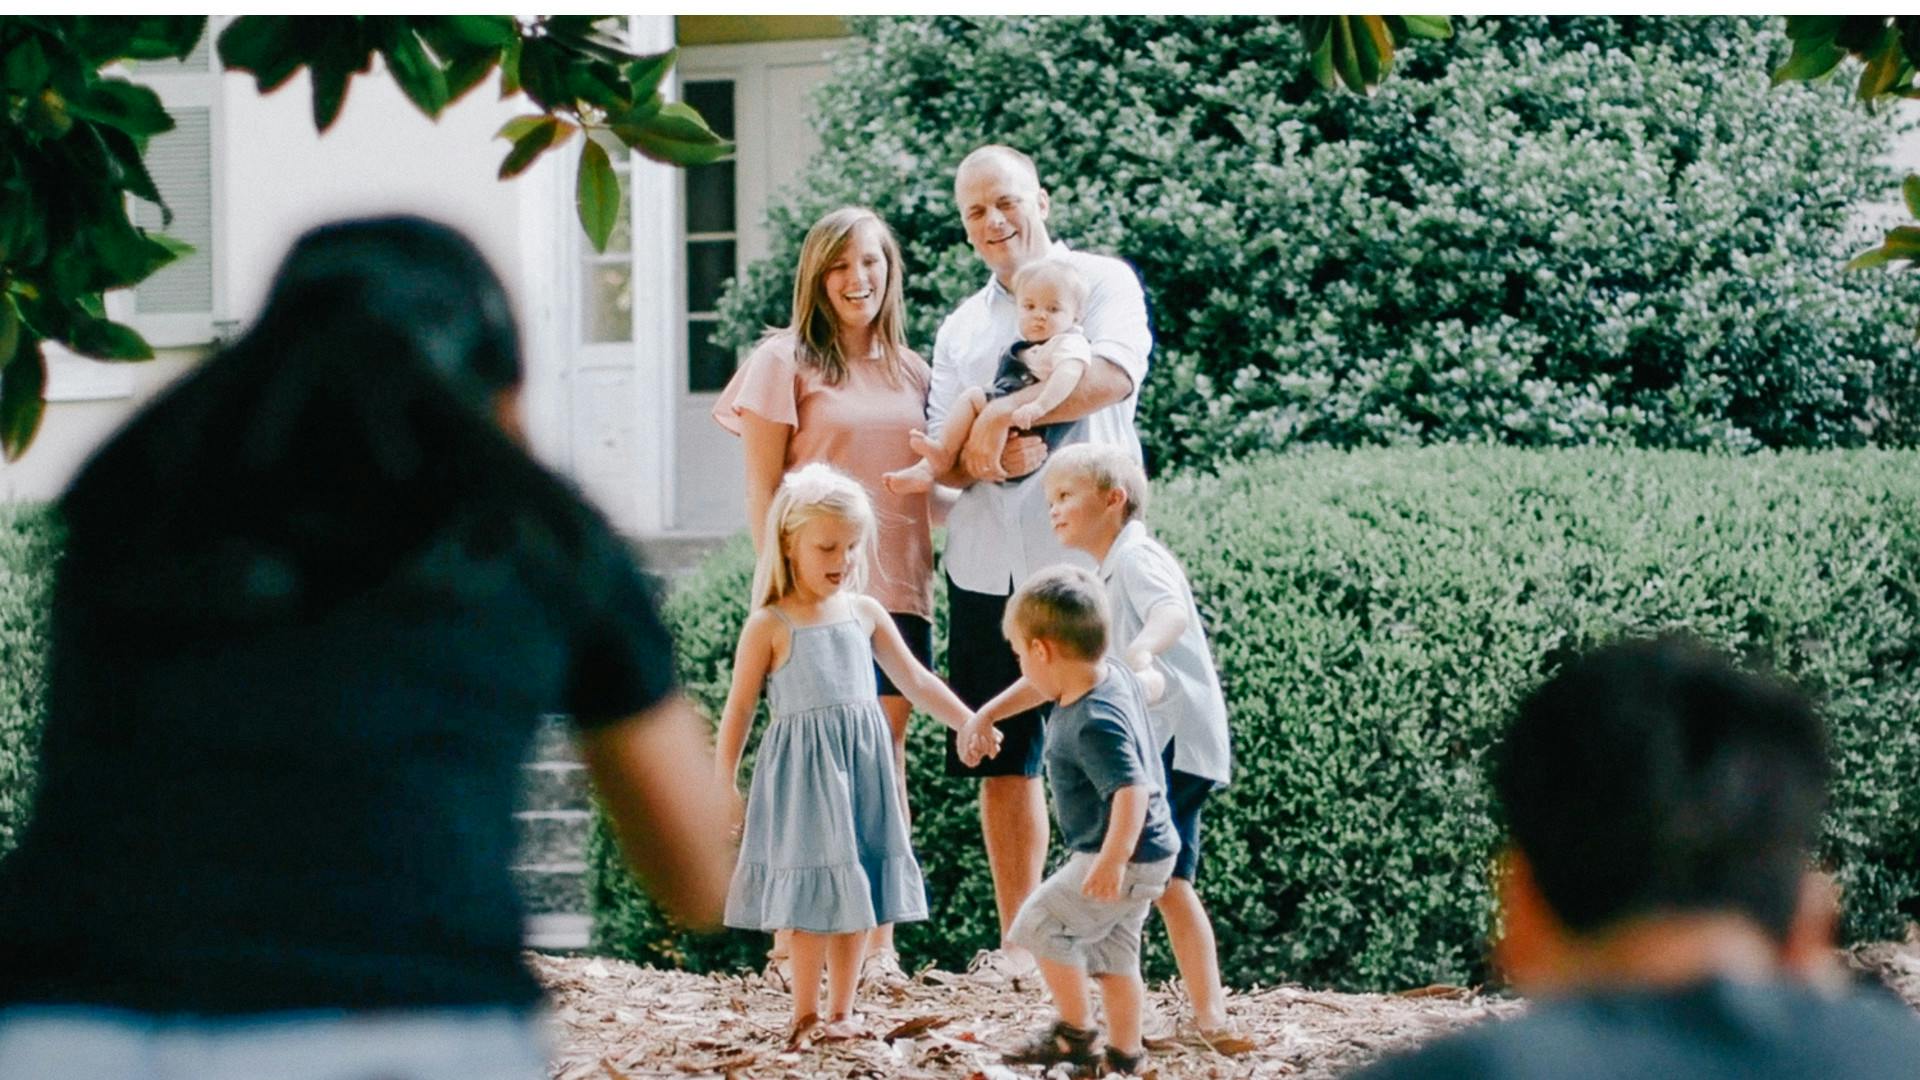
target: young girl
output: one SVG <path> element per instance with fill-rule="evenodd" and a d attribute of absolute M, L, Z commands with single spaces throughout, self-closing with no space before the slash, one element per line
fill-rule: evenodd
<path fill-rule="evenodd" d="M 824 959 L 828 982 L 827 1023 L 820 1037 L 847 1038 L 860 1032 L 851 1010 L 865 932 L 882 923 L 925 919 L 927 911 L 921 872 L 912 850 L 900 790 L 896 783 L 890 729 L 877 701 L 874 661 L 916 706 L 958 730 L 971 714 L 955 695 L 914 658 L 880 603 L 860 593 L 876 523 L 867 494 L 855 480 L 817 462 L 788 473 L 770 504 L 752 591 L 754 609 L 744 626 L 717 743 L 720 779 L 737 785 L 736 774 L 755 706 L 765 685 L 772 716 L 761 743 L 747 804 L 740 856 L 726 904 L 726 925 L 759 931 L 790 930 L 794 1016 L 790 1042 L 799 1043 L 820 1023 L 819 978 Z"/>

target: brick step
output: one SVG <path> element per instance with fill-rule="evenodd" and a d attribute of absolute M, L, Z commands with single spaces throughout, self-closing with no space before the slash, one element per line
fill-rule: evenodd
<path fill-rule="evenodd" d="M 519 808 L 523 811 L 558 811 L 562 810 L 585 811 L 591 808 L 589 781 L 586 768 L 577 762 L 545 761 L 525 765 L 522 773 L 523 783 Z"/>
<path fill-rule="evenodd" d="M 584 858 L 592 813 L 585 810 L 530 810 L 517 812 L 515 818 L 518 837 L 517 860 L 523 864 L 541 864 L 580 861 Z"/>
<path fill-rule="evenodd" d="M 587 865 L 582 861 L 561 861 L 548 863 L 527 863 L 513 867 L 512 872 L 527 912 L 531 915 L 584 915 L 588 912 L 587 895 Z"/>

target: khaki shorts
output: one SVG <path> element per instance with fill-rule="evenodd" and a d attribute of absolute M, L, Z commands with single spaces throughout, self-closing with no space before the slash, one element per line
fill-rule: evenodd
<path fill-rule="evenodd" d="M 1010 943 L 1026 947 L 1039 957 L 1081 968 L 1091 974 L 1138 975 L 1142 930 L 1151 904 L 1164 893 L 1174 862 L 1172 857 L 1152 863 L 1129 863 L 1124 872 L 1120 900 L 1101 901 L 1088 898 L 1080 890 L 1095 855 L 1077 851 L 1030 895 L 1017 914 L 1007 936 Z"/>

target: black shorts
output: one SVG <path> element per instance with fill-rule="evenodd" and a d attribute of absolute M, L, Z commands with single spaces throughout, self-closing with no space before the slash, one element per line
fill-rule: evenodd
<path fill-rule="evenodd" d="M 929 620 L 916 615 L 894 612 L 888 613 L 904 640 L 909 652 L 925 667 L 932 668 L 932 628 Z M 903 696 L 876 661 L 874 667 L 878 696 Z"/>
<path fill-rule="evenodd" d="M 1211 780 L 1173 769 L 1174 741 L 1170 739 L 1163 754 L 1167 780 L 1167 796 L 1173 824 L 1180 842 L 1171 877 L 1195 882 L 1201 851 L 1201 815 L 1204 804 L 1216 785 Z"/>
<path fill-rule="evenodd" d="M 948 683 L 957 695 L 969 708 L 979 708 L 1020 678 L 1019 661 L 1001 632 L 1001 621 L 1008 596 L 970 592 L 948 580 Z M 962 764 L 955 749 L 954 732 L 947 730 L 946 771 L 948 775 L 983 777 L 998 776 L 1038 776 L 1042 768 L 1044 745 L 1041 710 L 1031 710 L 1003 720 L 998 726 L 1004 740 L 1000 752 L 971 769 Z"/>

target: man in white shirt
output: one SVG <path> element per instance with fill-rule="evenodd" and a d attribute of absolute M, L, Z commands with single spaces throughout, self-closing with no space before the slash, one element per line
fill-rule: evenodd
<path fill-rule="evenodd" d="M 955 196 L 969 242 L 991 273 L 989 281 L 948 316 L 937 333 L 928 406 L 929 434 L 934 437 L 963 390 L 992 383 L 1002 355 L 1018 338 L 1017 313 L 1009 285 L 1018 269 L 1046 257 L 1072 264 L 1091 286 L 1082 323 L 1094 360 L 1075 391 L 1040 423 L 1074 423 L 1065 442 L 1100 441 L 1141 455 L 1133 418 L 1152 343 L 1142 286 L 1130 265 L 1118 259 L 1073 251 L 1048 234 L 1049 197 L 1029 156 L 1008 146 L 988 145 L 971 152 L 956 171 Z M 945 565 L 949 580 L 949 681 L 961 699 L 977 709 L 1019 677 L 1017 659 L 1001 635 L 1001 617 L 1007 597 L 1036 570 L 1063 562 L 1093 569 L 1089 557 L 1062 546 L 1050 529 L 1043 485 L 1036 474 L 1047 453 L 1042 439 L 1019 432 L 1001 444 L 1013 411 L 1040 395 L 1036 386 L 990 401 L 980 414 L 959 463 L 938 481 L 964 490 L 948 517 Z M 948 734 L 948 772 L 982 777 L 982 824 L 1003 938 L 1021 904 L 1042 879 L 1048 840 L 1047 808 L 1039 775 L 1043 748 L 1039 714 L 1033 711 L 1000 724 L 1006 742 L 998 755 L 971 769 L 962 763 Z M 1032 958 L 1016 948 L 988 956 L 987 969 L 1012 976 L 1032 970 Z"/>

